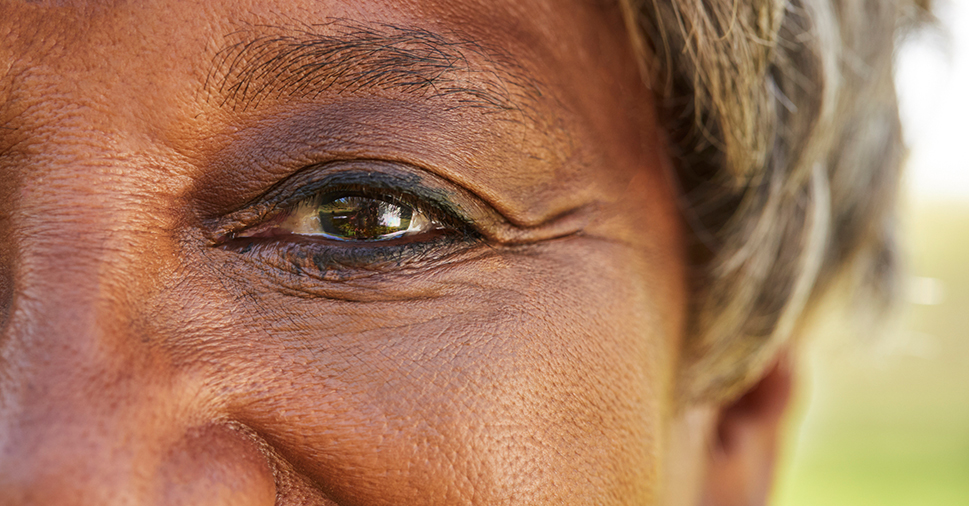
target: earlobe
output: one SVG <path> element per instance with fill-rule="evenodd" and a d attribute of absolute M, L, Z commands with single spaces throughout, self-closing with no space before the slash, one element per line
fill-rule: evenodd
<path fill-rule="evenodd" d="M 771 369 L 739 399 L 720 408 L 714 435 L 711 440 L 702 506 L 759 506 L 767 503 L 773 476 L 775 460 L 783 417 L 791 397 L 793 373 L 789 356 L 783 353 Z"/>

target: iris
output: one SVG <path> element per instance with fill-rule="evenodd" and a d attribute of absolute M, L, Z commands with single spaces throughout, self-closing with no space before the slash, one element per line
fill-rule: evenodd
<path fill-rule="evenodd" d="M 361 196 L 343 196 L 330 199 L 319 204 L 316 214 L 322 234 L 326 235 L 333 239 L 367 241 L 389 239 L 404 235 L 411 230 L 411 224 L 420 222 L 423 215 L 418 211 L 417 220 L 413 220 L 415 213 L 415 209 L 402 203 Z"/>

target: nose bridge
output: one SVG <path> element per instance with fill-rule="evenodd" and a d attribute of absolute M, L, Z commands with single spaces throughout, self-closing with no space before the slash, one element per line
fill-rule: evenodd
<path fill-rule="evenodd" d="M 66 394 L 74 390 L 112 387 L 111 378 L 134 365 L 130 360 L 136 353 L 130 325 L 126 325 L 128 309 L 110 281 L 102 277 L 102 264 L 94 259 L 78 260 L 75 256 L 70 267 L 58 267 L 50 264 L 61 260 L 38 254 L 39 258 L 25 258 L 18 262 L 7 324 L 0 339 L 0 356 L 7 374 L 16 373 L 18 378 L 30 379 L 29 387 L 33 390 L 51 388 L 45 395 Z M 0 382 L 0 390 L 10 387 L 17 382 Z"/>
<path fill-rule="evenodd" d="M 158 273 L 176 262 L 167 227 L 139 216 L 159 203 L 105 168 L 88 186 L 73 174 L 62 176 L 51 169 L 44 181 L 58 191 L 22 192 L 11 221 L 14 238 L 8 268 L 12 282 L 8 321 L 0 336 L 0 506 L 65 505 L 223 505 L 272 504 L 275 494 L 273 475 L 257 443 L 240 432 L 226 431 L 224 417 L 208 392 L 204 366 L 173 362 L 174 348 L 186 352 L 170 322 L 149 319 L 166 301 L 156 295 Z"/>
<path fill-rule="evenodd" d="M 110 196 L 126 192 L 113 190 L 111 180 L 97 173 L 85 177 L 84 162 L 59 170 L 39 171 L 27 178 L 11 213 L 11 265 L 7 266 L 12 284 L 8 322 L 0 346 L 1 356 L 7 360 L 36 367 L 72 360 L 72 370 L 81 371 L 103 361 L 105 366 L 121 354 L 130 342 L 126 324 L 132 309 L 126 292 L 137 288 L 137 262 L 135 251 L 145 246 L 126 224 L 131 222 L 130 213 Z"/>
<path fill-rule="evenodd" d="M 8 279 L 12 280 L 6 321 L 0 339 L 0 504 L 101 504 L 136 503 L 137 487 L 128 486 L 155 464 L 143 454 L 166 439 L 165 425 L 154 422 L 171 407 L 165 405 L 165 364 L 146 342 L 143 329 L 134 324 L 131 292 L 139 287 L 137 251 L 150 245 L 132 227 L 130 214 L 137 205 L 110 196 L 127 194 L 111 176 L 111 164 L 98 162 L 92 179 L 80 176 L 91 173 L 92 162 L 63 163 L 49 164 L 26 177 L 10 215 L 11 241 Z M 85 483 L 100 483 L 95 489 Z"/>
<path fill-rule="evenodd" d="M 50 264 L 63 261 L 56 247 L 45 248 L 35 244 L 19 262 L 9 320 L 0 342 L 3 379 L 0 383 L 0 490 L 38 492 L 37 484 L 45 481 L 66 484 L 94 481 L 114 484 L 104 490 L 125 491 L 124 482 L 139 470 L 132 468 L 140 441 L 150 444 L 137 421 L 150 426 L 149 401 L 155 401 L 154 411 L 162 410 L 156 381 L 147 380 L 158 371 L 139 351 L 139 340 L 126 331 L 124 304 L 104 277 L 102 260 L 93 255 L 76 255 L 66 268 Z M 89 466 L 88 462 L 101 462 L 109 465 Z"/>

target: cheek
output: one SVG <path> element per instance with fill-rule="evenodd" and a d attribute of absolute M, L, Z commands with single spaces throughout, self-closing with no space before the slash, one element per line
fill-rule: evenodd
<path fill-rule="evenodd" d="M 256 430 L 287 462 L 338 502 L 377 504 L 423 503 L 428 496 L 445 498 L 448 503 L 507 501 L 534 503 L 602 503 L 607 497 L 623 503 L 637 497 L 649 504 L 656 473 L 664 399 L 669 387 L 669 343 L 673 341 L 669 292 L 662 262 L 607 241 L 572 237 L 512 252 L 500 252 L 436 273 L 438 283 L 448 285 L 447 293 L 433 299 L 367 303 L 301 298 L 262 293 L 249 306 L 230 308 L 232 337 L 204 358 L 191 353 L 193 363 L 216 363 L 218 369 L 203 368 L 202 376 L 229 378 L 210 391 L 236 419 Z"/>

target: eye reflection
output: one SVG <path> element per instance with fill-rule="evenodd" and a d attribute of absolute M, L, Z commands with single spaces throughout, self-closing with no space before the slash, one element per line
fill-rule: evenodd
<path fill-rule="evenodd" d="M 330 193 L 302 201 L 292 208 L 277 215 L 261 225 L 238 234 L 237 237 L 271 237 L 285 235 L 317 236 L 332 240 L 349 241 L 380 241 L 424 233 L 443 228 L 441 224 L 431 218 L 421 209 L 389 196 L 373 196 L 354 193 Z"/>
<path fill-rule="evenodd" d="M 314 220 L 318 220 L 320 228 L 324 234 L 336 238 L 355 240 L 375 240 L 392 238 L 408 233 L 413 220 L 417 225 L 422 216 L 418 211 L 417 216 L 418 220 L 414 220 L 414 209 L 408 206 L 360 196 L 345 196 L 321 203 L 315 210 Z"/>

